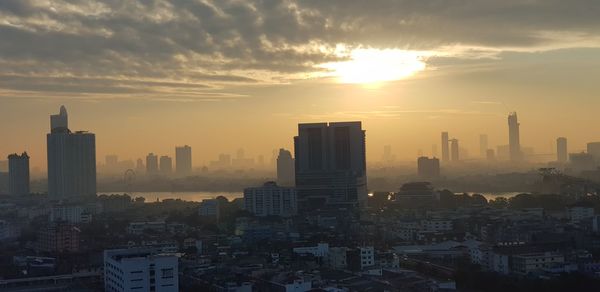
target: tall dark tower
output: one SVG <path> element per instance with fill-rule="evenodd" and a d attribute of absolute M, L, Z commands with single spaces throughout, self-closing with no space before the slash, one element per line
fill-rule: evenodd
<path fill-rule="evenodd" d="M 308 210 L 326 205 L 332 206 L 357 207 L 366 206 L 367 194 L 366 160 L 365 151 L 365 132 L 361 126 L 361 122 L 338 122 L 334 123 L 324 123 L 298 124 L 298 136 L 294 137 L 295 153 L 295 181 L 300 209 Z"/>
<path fill-rule="evenodd" d="M 509 156 L 511 161 L 517 161 L 521 160 L 522 156 L 520 142 L 520 136 L 519 129 L 520 125 L 518 121 L 517 114 L 516 112 L 511 112 L 508 117 L 509 135 Z"/>

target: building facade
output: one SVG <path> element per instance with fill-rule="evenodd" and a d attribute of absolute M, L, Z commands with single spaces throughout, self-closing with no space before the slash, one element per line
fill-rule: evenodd
<path fill-rule="evenodd" d="M 60 114 L 51 116 L 51 133 L 47 134 L 48 183 L 48 193 L 50 197 L 60 199 L 72 197 L 91 196 L 96 195 L 96 165 L 95 134 L 83 131 L 71 132 L 68 128 L 68 120 L 65 107 L 61 107 Z"/>
<path fill-rule="evenodd" d="M 418 176 L 424 178 L 438 178 L 440 175 L 440 163 L 438 158 L 419 157 L 417 161 L 418 169 Z"/>
<path fill-rule="evenodd" d="M 289 217 L 297 214 L 297 201 L 295 188 L 278 186 L 275 182 L 266 182 L 263 186 L 259 187 L 246 188 L 244 191 L 244 208 L 256 216 L 276 216 Z"/>
<path fill-rule="evenodd" d="M 298 124 L 298 136 L 294 137 L 296 174 L 295 180 L 299 205 L 299 209 L 308 210 L 316 206 L 333 205 L 351 207 L 366 207 L 367 194 L 366 158 L 365 151 L 365 132 L 362 128 L 361 122 L 341 122 L 337 123 L 324 123 Z"/>
<path fill-rule="evenodd" d="M 522 155 L 520 143 L 520 124 L 518 121 L 517 112 L 513 112 L 508 115 L 509 137 L 509 156 L 511 161 L 517 161 L 522 159 Z"/>
<path fill-rule="evenodd" d="M 295 163 L 290 151 L 283 149 L 279 149 L 279 153 L 277 159 L 277 184 L 281 186 L 295 186 Z"/>
<path fill-rule="evenodd" d="M 175 166 L 177 175 L 189 175 L 192 171 L 192 151 L 190 146 L 186 145 L 176 147 L 175 152 L 176 153 L 175 158 L 176 162 Z"/>
<path fill-rule="evenodd" d="M 8 171 L 9 173 L 8 178 L 9 194 L 14 195 L 26 195 L 30 193 L 30 177 L 29 162 L 29 158 L 28 153 L 24 152 L 20 155 L 16 154 L 12 154 L 8 156 Z"/>
<path fill-rule="evenodd" d="M 104 281 L 105 291 L 113 292 L 128 291 L 139 291 L 174 292 L 179 291 L 178 274 L 178 257 L 172 254 L 164 254 L 159 250 L 151 248 L 134 248 L 130 249 L 104 250 Z"/>

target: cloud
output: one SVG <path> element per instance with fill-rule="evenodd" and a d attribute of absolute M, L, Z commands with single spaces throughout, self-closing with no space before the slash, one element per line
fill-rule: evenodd
<path fill-rule="evenodd" d="M 228 85 L 274 83 L 303 78 L 324 69 L 319 65 L 345 60 L 335 50 L 341 44 L 349 48 L 397 48 L 407 50 L 439 52 L 437 62 L 449 58 L 471 59 L 496 58 L 503 51 L 525 52 L 573 47 L 600 47 L 600 4 L 595 0 L 508 0 L 502 1 L 482 0 L 432 1 L 412 0 L 381 0 L 359 1 L 337 0 L 255 0 L 107 0 L 103 1 L 83 0 L 2 0 L 0 7 L 0 87 L 16 91 L 26 91 L 126 95 L 144 93 L 157 98 L 164 98 L 165 90 L 182 101 L 194 94 L 221 89 L 226 95 Z"/>

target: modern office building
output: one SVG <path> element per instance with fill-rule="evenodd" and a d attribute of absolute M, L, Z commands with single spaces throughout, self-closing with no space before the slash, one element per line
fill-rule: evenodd
<path fill-rule="evenodd" d="M 517 113 L 513 112 L 508 115 L 509 137 L 509 157 L 511 161 L 518 161 L 522 159 L 522 155 L 520 143 L 520 123 L 518 122 Z"/>
<path fill-rule="evenodd" d="M 289 217 L 297 214 L 297 201 L 295 188 L 279 186 L 274 182 L 266 182 L 262 187 L 253 187 L 244 189 L 244 208 L 256 216 L 274 216 Z"/>
<path fill-rule="evenodd" d="M 279 149 L 279 154 L 277 158 L 277 183 L 281 186 L 295 186 L 295 163 L 290 151 L 286 150 L 282 148 L 283 149 Z"/>
<path fill-rule="evenodd" d="M 30 193 L 30 177 L 29 162 L 29 158 L 28 153 L 24 152 L 20 155 L 16 154 L 12 154 L 8 156 L 8 167 L 9 179 L 8 183 L 9 189 L 9 194 L 14 195 L 26 195 Z"/>
<path fill-rule="evenodd" d="M 568 154 L 567 139 L 564 137 L 559 137 L 556 142 L 557 148 L 557 161 L 560 163 L 566 163 L 568 159 Z"/>
<path fill-rule="evenodd" d="M 327 205 L 332 206 L 361 207 L 366 206 L 367 194 L 366 160 L 365 149 L 365 132 L 362 128 L 361 122 L 334 122 L 330 123 L 321 123 L 299 124 L 298 129 L 298 136 L 294 137 L 296 174 L 295 182 L 300 210 L 309 210 L 316 206 L 323 207 Z"/>
<path fill-rule="evenodd" d="M 158 160 L 158 156 L 153 153 L 149 153 L 146 157 L 146 173 L 149 175 L 153 175 L 158 173 L 159 167 Z"/>
<path fill-rule="evenodd" d="M 459 145 L 459 141 L 456 139 L 451 139 L 450 142 L 451 146 L 450 144 L 451 159 L 454 163 L 455 162 L 459 161 L 460 157 L 459 156 L 460 150 Z"/>
<path fill-rule="evenodd" d="M 51 131 L 47 136 L 48 181 L 48 193 L 50 197 L 57 199 L 86 196 L 92 196 L 96 195 L 96 167 L 95 134 L 84 131 L 71 132 L 68 127 L 68 117 L 64 105 L 60 110 L 60 114 L 51 116 Z"/>
<path fill-rule="evenodd" d="M 160 172 L 165 175 L 168 175 L 172 173 L 172 158 L 168 156 L 161 156 L 159 162 Z"/>
<path fill-rule="evenodd" d="M 180 146 L 176 147 L 176 171 L 177 175 L 187 175 L 191 174 L 192 170 L 192 156 L 191 147 L 187 145 L 183 145 L 185 146 Z"/>
<path fill-rule="evenodd" d="M 111 292 L 132 291 L 141 291 L 174 292 L 179 291 L 178 274 L 178 258 L 175 254 L 162 253 L 160 249 L 150 248 L 132 248 L 128 249 L 104 250 L 104 283 L 105 291 Z"/>
<path fill-rule="evenodd" d="M 442 157 L 442 161 L 445 162 L 449 161 L 450 157 L 449 142 L 449 137 L 448 132 L 442 132 L 441 135 L 441 139 Z"/>
<path fill-rule="evenodd" d="M 440 163 L 439 159 L 434 157 L 430 158 L 424 156 L 418 158 L 417 162 L 418 170 L 418 176 L 422 178 L 428 178 L 426 179 L 436 178 L 440 176 Z"/>
<path fill-rule="evenodd" d="M 482 158 L 486 158 L 487 154 L 488 146 L 488 135 L 486 134 L 481 134 L 479 138 L 480 146 L 480 157 Z"/>

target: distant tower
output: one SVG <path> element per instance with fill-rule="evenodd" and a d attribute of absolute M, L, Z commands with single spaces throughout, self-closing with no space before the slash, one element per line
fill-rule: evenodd
<path fill-rule="evenodd" d="M 149 153 L 146 157 L 146 173 L 149 175 L 153 174 L 157 174 L 158 172 L 159 167 L 158 166 L 158 157 L 153 153 Z"/>
<path fill-rule="evenodd" d="M 567 141 L 568 140 L 564 137 L 560 137 L 556 139 L 557 151 L 557 161 L 560 163 L 566 163 L 568 158 Z"/>
<path fill-rule="evenodd" d="M 522 156 L 521 154 L 520 137 L 519 129 L 520 125 L 518 121 L 517 114 L 516 112 L 511 112 L 508 117 L 509 135 L 509 156 L 511 161 L 516 161 L 521 160 Z"/>
<path fill-rule="evenodd" d="M 185 146 L 176 147 L 176 173 L 179 175 L 188 175 L 191 173 L 192 169 L 192 156 L 191 147 L 187 145 L 183 145 Z"/>
<path fill-rule="evenodd" d="M 436 157 L 430 158 L 422 156 L 418 158 L 417 162 L 418 170 L 418 176 L 425 179 L 429 179 L 436 178 L 440 176 L 440 166 L 439 159 L 435 158 Z"/>
<path fill-rule="evenodd" d="M 160 172 L 163 174 L 168 175 L 172 173 L 172 158 L 168 156 L 161 156 L 160 159 Z"/>
<path fill-rule="evenodd" d="M 28 153 L 24 152 L 20 155 L 16 154 L 12 154 L 8 156 L 9 170 L 9 194 L 14 195 L 26 195 L 30 193 L 30 183 L 29 162 L 29 158 Z"/>
<path fill-rule="evenodd" d="M 485 158 L 487 154 L 488 146 L 488 135 L 484 134 L 481 134 L 480 137 L 480 156 L 481 158 Z"/>
<path fill-rule="evenodd" d="M 449 146 L 449 139 L 448 132 L 442 132 L 441 135 L 442 160 L 443 162 L 447 162 L 448 161 L 450 157 Z"/>
<path fill-rule="evenodd" d="M 450 141 L 451 145 L 450 149 L 451 153 L 451 160 L 455 162 L 459 161 L 459 141 L 456 139 L 451 139 Z"/>
<path fill-rule="evenodd" d="M 140 158 L 138 158 L 136 164 L 136 172 L 141 173 L 145 170 L 145 166 L 143 160 Z"/>
<path fill-rule="evenodd" d="M 290 151 L 284 149 L 280 149 L 279 154 L 277 158 L 277 184 L 281 186 L 295 186 L 295 163 Z"/>

